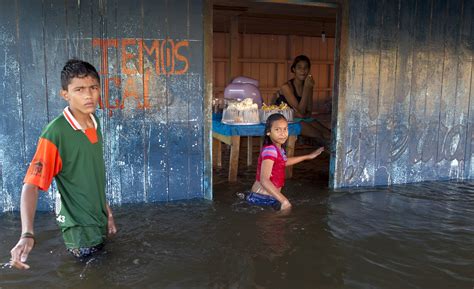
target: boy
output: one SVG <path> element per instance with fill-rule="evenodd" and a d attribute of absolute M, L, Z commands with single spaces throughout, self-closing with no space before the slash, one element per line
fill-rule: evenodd
<path fill-rule="evenodd" d="M 39 190 L 47 191 L 54 176 L 59 191 L 60 197 L 56 205 L 57 220 L 67 248 L 73 255 L 80 258 L 85 257 L 101 249 L 106 236 L 116 234 L 116 229 L 111 209 L 106 203 L 105 192 L 105 166 L 102 149 L 102 137 L 98 123 L 98 119 L 94 115 L 100 95 L 100 78 L 95 68 L 89 63 L 79 60 L 72 59 L 66 63 L 61 73 L 61 95 L 69 104 L 59 116 L 47 125 L 40 137 L 35 155 L 28 169 L 25 177 L 21 195 L 21 215 L 22 233 L 19 241 L 11 251 L 11 265 L 23 270 L 30 268 L 25 262 L 35 242 L 33 225 Z"/>

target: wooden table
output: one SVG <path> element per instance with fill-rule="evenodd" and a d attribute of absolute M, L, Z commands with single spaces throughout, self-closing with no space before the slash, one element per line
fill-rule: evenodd
<path fill-rule="evenodd" d="M 264 124 L 252 125 L 229 125 L 221 123 L 219 116 L 213 116 L 213 127 L 212 131 L 213 141 L 213 162 L 215 162 L 218 167 L 222 167 L 222 143 L 230 145 L 231 149 L 229 163 L 229 173 L 228 178 L 229 182 L 236 182 L 239 162 L 240 147 L 241 137 L 247 137 L 247 165 L 252 165 L 252 157 L 253 137 L 263 137 L 265 126 Z M 299 123 L 289 123 L 289 136 L 286 151 L 288 157 L 292 157 L 294 154 L 294 150 L 297 137 L 300 133 L 301 127 Z M 286 169 L 286 178 L 292 178 L 292 166 L 288 166 Z M 261 139 L 260 144 L 263 143 Z"/>

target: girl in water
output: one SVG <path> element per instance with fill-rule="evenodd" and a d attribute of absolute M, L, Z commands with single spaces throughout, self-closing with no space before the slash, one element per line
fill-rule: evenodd
<path fill-rule="evenodd" d="M 297 164 L 305 160 L 310 160 L 315 158 L 322 153 L 325 147 L 321 147 L 309 154 L 305 155 L 287 158 L 285 151 L 286 144 L 288 137 L 288 123 L 285 117 L 281 114 L 272 114 L 266 121 L 263 146 L 259 156 L 256 176 L 256 180 L 253 185 L 250 192 L 242 196 L 250 203 L 258 205 L 271 206 L 275 209 L 288 210 L 292 207 L 287 198 L 280 192 L 285 182 L 285 167 Z"/>

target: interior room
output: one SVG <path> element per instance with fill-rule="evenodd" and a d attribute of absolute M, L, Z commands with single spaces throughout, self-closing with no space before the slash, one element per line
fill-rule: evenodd
<path fill-rule="evenodd" d="M 290 67 L 295 57 L 302 54 L 307 55 L 311 62 L 311 72 L 314 79 L 312 117 L 324 126 L 331 130 L 331 120 L 334 77 L 334 69 L 336 42 L 335 37 L 337 8 L 318 5 L 288 4 L 280 1 L 270 2 L 238 1 L 218 0 L 213 2 L 213 106 L 224 106 L 224 89 L 235 77 L 242 76 L 258 80 L 262 101 L 267 105 L 274 104 L 281 86 L 293 77 Z M 259 150 L 259 138 L 250 136 L 240 143 L 241 152 L 237 157 L 243 165 L 246 159 L 247 166 L 254 164 Z M 215 173 L 221 169 L 229 153 L 229 146 L 214 139 L 213 148 L 213 161 Z M 299 136 L 295 146 L 295 155 L 309 151 L 319 145 L 310 139 Z M 329 166 L 329 152 L 311 165 L 324 172 L 323 176 L 327 181 Z M 247 154 L 242 153 L 247 149 Z"/>

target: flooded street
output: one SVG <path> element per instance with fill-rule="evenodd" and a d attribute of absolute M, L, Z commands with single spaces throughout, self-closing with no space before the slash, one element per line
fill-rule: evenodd
<path fill-rule="evenodd" d="M 438 288 L 474 288 L 474 182 L 433 182 L 384 188 L 354 189 L 335 192 L 327 190 L 327 172 L 323 169 L 315 169 L 328 161 L 324 159 L 296 167 L 293 179 L 288 181 L 285 191 L 293 205 L 291 213 L 285 216 L 272 210 L 249 206 L 235 197 L 235 193 L 249 188 L 254 179 L 255 168 L 239 168 L 239 184 L 229 184 L 226 180 L 226 168 L 216 173 L 214 180 L 214 201 L 194 200 L 190 201 L 139 205 L 125 205 L 115 208 L 116 223 L 119 229 L 118 235 L 106 244 L 105 251 L 86 262 L 79 262 L 67 254 L 52 213 L 38 213 L 36 220 L 37 244 L 30 257 L 31 270 L 22 272 L 4 267 L 0 268 L 0 288 L 241 288 Z M 6 213 L 0 217 L 0 263 L 9 261 L 9 251 L 18 239 L 20 221 L 18 213 Z"/>

